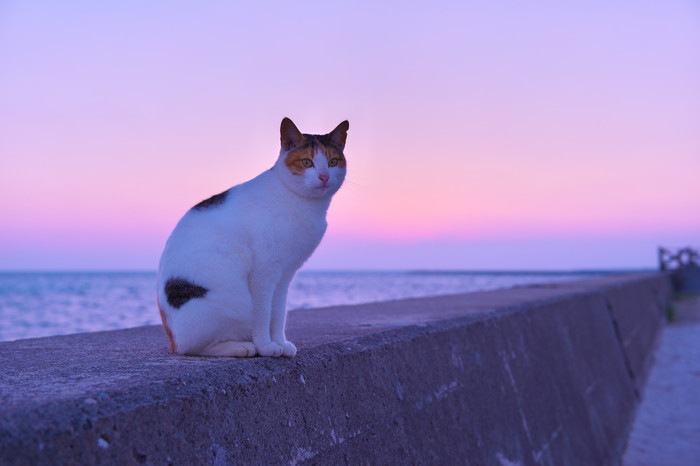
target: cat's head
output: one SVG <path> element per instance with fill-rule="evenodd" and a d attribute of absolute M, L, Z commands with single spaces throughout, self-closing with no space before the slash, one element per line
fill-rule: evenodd
<path fill-rule="evenodd" d="M 343 152 L 349 127 L 348 121 L 344 121 L 328 134 L 322 135 L 302 134 L 289 118 L 284 118 L 281 123 L 280 131 L 281 145 L 280 156 L 274 170 L 279 170 L 282 180 L 291 190 L 304 197 L 317 198 L 324 198 L 332 196 L 339 189 L 343 182 L 346 174 L 346 160 Z"/>

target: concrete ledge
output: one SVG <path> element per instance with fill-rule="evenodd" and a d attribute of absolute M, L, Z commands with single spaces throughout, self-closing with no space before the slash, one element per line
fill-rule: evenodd
<path fill-rule="evenodd" d="M 0 464 L 378 464 L 615 464 L 620 461 L 634 409 L 671 293 L 669 277 L 659 274 L 614 277 L 538 287 L 291 312 L 288 332 L 301 351 L 293 360 L 256 358 L 251 360 L 181 357 L 168 354 L 162 329 L 155 327 L 0 343 Z"/>

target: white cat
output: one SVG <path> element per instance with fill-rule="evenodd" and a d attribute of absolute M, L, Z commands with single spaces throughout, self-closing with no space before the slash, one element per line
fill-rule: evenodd
<path fill-rule="evenodd" d="M 158 276 L 158 305 L 171 350 L 180 354 L 247 357 L 256 356 L 295 356 L 297 349 L 285 336 L 286 300 L 289 285 L 296 272 L 318 246 L 326 230 L 326 215 L 332 196 L 338 191 L 346 176 L 346 161 L 343 152 L 350 123 L 344 121 L 327 135 L 302 134 L 290 119 L 284 118 L 281 123 L 281 150 L 275 165 L 255 178 L 201 202 L 188 211 L 178 223 L 168 240 L 161 258 Z"/>

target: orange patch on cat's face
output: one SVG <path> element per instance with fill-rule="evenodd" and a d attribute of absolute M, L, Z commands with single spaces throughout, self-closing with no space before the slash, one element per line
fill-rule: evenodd
<path fill-rule="evenodd" d="M 173 335 L 167 323 L 166 317 L 165 313 L 162 308 L 158 300 L 158 305 L 162 322 L 162 324 L 169 342 L 169 348 L 171 352 L 176 352 L 176 347 Z"/>
<path fill-rule="evenodd" d="M 303 164 L 303 159 L 313 159 L 314 153 L 313 154 L 314 146 L 309 144 L 308 146 L 293 150 L 286 156 L 285 160 L 285 164 L 292 174 L 299 175 L 303 174 L 306 169 Z"/>
<path fill-rule="evenodd" d="M 328 162 L 334 158 L 338 159 L 337 167 L 345 168 L 346 162 L 344 155 L 333 147 L 322 144 L 317 140 L 313 141 L 308 140 L 311 138 L 305 136 L 304 141 L 299 148 L 293 150 L 288 153 L 285 159 L 285 163 L 292 174 L 300 175 L 308 168 L 303 166 L 303 159 L 313 160 L 316 150 L 320 150 L 325 156 Z"/>

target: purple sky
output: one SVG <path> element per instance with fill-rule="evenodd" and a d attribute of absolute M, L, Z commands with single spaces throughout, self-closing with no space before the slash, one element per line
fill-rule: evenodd
<path fill-rule="evenodd" d="M 155 269 L 165 240 L 180 216 L 194 203 L 268 169 L 277 157 L 279 121 L 289 115 L 304 132 L 323 133 L 349 118 L 347 182 L 331 205 L 329 234 L 307 267 L 330 269 L 558 269 L 655 267 L 657 246 L 700 246 L 700 6 L 693 1 L 467 2 L 353 2 L 250 2 L 23 2 L 9 0 L 0 6 L 0 269 Z"/>

